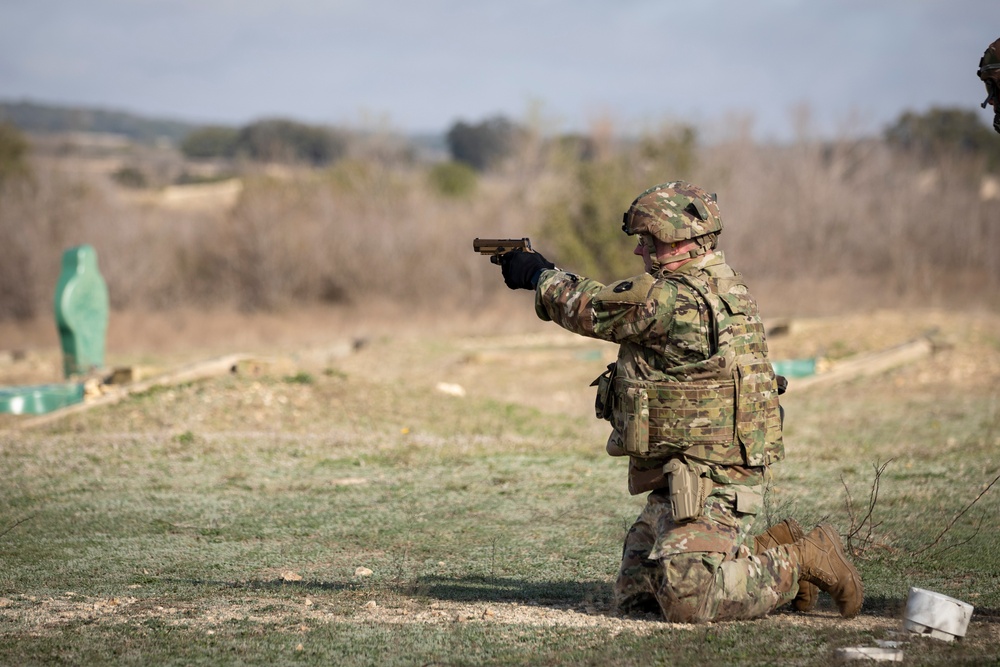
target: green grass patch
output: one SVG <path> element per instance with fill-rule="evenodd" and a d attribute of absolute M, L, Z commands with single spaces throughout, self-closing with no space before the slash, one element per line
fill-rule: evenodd
<path fill-rule="evenodd" d="M 852 541 L 868 593 L 861 617 L 844 623 L 824 596 L 818 613 L 806 616 L 785 611 L 751 622 L 676 627 L 651 618 L 617 618 L 610 605 L 623 535 L 644 502 L 625 491 L 626 461 L 605 456 L 593 423 L 488 396 L 453 397 L 434 393 L 422 385 L 369 380 L 340 370 L 299 379 L 232 376 L 153 391 L 56 423 L 47 431 L 0 434 L 0 518 L 0 664 L 269 664 L 448 665 L 831 664 L 837 648 L 899 638 L 901 614 L 909 586 L 928 588 L 968 601 L 977 608 L 967 639 L 955 644 L 912 638 L 904 648 L 907 664 L 996 664 L 1000 622 L 1000 540 L 992 525 L 1000 512 L 1000 488 L 976 497 L 997 473 L 994 453 L 1000 424 L 997 394 L 965 395 L 931 386 L 893 394 L 877 383 L 787 396 L 787 460 L 776 467 L 767 510 L 776 519 L 792 513 L 804 523 L 831 521 L 843 535 L 856 528 Z M 876 480 L 879 496 L 868 513 Z"/>

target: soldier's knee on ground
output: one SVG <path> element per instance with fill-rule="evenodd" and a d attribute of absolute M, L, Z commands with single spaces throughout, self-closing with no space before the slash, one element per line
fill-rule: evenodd
<path fill-rule="evenodd" d="M 616 586 L 615 595 L 615 607 L 618 612 L 622 614 L 637 614 L 660 613 L 660 606 L 656 597 L 652 592 L 646 591 L 619 591 Z"/>
<path fill-rule="evenodd" d="M 703 553 L 687 553 L 674 555 L 660 562 L 663 573 L 657 597 L 664 619 L 671 622 L 696 623 L 711 621 L 714 617 L 713 605 L 714 601 L 713 596 L 715 588 L 715 569 L 709 563 L 710 556 Z"/>
<path fill-rule="evenodd" d="M 618 576 L 614 586 L 614 601 L 616 609 L 622 613 L 641 613 L 656 612 L 659 608 L 656 600 L 655 593 L 659 586 L 660 569 L 658 563 L 647 559 L 648 549 L 641 553 L 631 552 L 626 544 Z"/>
<path fill-rule="evenodd" d="M 614 601 L 616 609 L 623 614 L 657 612 L 658 606 L 655 595 L 658 585 L 659 567 L 657 562 L 647 559 L 655 543 L 655 536 L 651 527 L 641 518 L 630 528 L 623 545 L 621 562 L 618 577 L 614 586 Z"/>

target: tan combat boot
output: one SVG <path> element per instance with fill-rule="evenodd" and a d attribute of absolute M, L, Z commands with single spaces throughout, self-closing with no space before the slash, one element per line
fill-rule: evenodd
<path fill-rule="evenodd" d="M 852 618 L 860 611 L 863 600 L 863 588 L 860 576 L 856 569 L 846 558 L 840 537 L 832 527 L 826 524 L 821 524 L 801 539 L 790 545 L 789 550 L 797 555 L 801 578 L 816 585 L 819 589 L 829 593 L 837 604 L 841 615 L 846 618 Z"/>
<path fill-rule="evenodd" d="M 804 532 L 798 522 L 790 518 L 773 525 L 764 533 L 755 537 L 755 548 L 754 555 L 759 555 L 763 552 L 776 546 L 794 543 L 804 537 Z M 792 603 L 795 609 L 802 612 L 812 611 L 818 601 L 819 589 L 813 584 L 800 578 L 798 592 Z"/>

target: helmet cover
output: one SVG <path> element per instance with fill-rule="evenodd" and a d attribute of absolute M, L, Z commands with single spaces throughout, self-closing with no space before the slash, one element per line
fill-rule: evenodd
<path fill-rule="evenodd" d="M 995 113 L 993 127 L 1000 134 L 1000 38 L 988 46 L 981 59 L 977 74 L 984 83 L 987 91 L 987 97 L 981 105 L 984 109 L 988 104 L 993 103 Z"/>
<path fill-rule="evenodd" d="M 998 39 L 989 45 L 981 58 L 977 75 L 982 79 L 991 78 L 996 79 L 1000 78 L 1000 39 Z"/>
<path fill-rule="evenodd" d="M 623 229 L 628 235 L 647 234 L 665 243 L 674 243 L 714 233 L 721 233 L 722 227 L 721 214 L 714 194 L 709 194 L 699 187 L 682 181 L 675 181 L 651 187 L 637 197 L 623 216 Z"/>

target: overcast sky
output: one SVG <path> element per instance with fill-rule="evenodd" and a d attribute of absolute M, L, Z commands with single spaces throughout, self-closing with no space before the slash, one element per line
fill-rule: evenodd
<path fill-rule="evenodd" d="M 1000 36 L 1000 0 L 456 0 L 0 0 L 0 99 L 94 106 L 191 121 L 236 124 L 274 115 L 345 126 L 385 125 L 401 131 L 445 132 L 456 120 L 475 122 L 497 114 L 524 121 L 532 108 L 557 129 L 584 129 L 597 118 L 608 117 L 624 132 L 676 120 L 719 129 L 735 116 L 751 118 L 758 137 L 788 137 L 793 108 L 810 108 L 817 132 L 878 131 L 905 110 L 925 111 L 933 105 L 976 109 L 986 123 L 993 115 L 977 108 L 986 92 L 974 73 L 985 47 Z"/>

